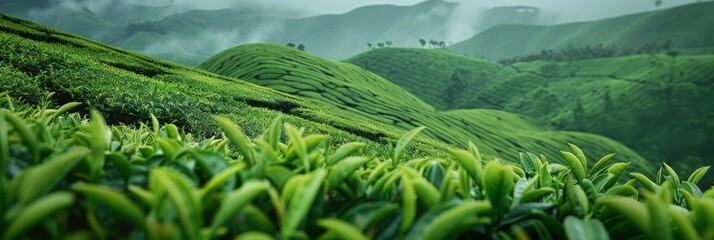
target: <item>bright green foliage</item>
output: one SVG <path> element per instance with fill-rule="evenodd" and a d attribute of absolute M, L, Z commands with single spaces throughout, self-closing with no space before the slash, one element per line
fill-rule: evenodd
<path fill-rule="evenodd" d="M 638 237 L 680 239 L 711 238 L 714 212 L 714 188 L 703 192 L 694 184 L 677 177 L 674 170 L 665 166 L 661 183 L 654 183 L 645 175 L 634 173 L 631 181 L 616 181 L 628 164 L 610 163 L 576 181 L 572 167 L 583 167 L 578 159 L 587 159 L 574 145 L 570 146 L 577 165 L 563 166 L 531 153 L 524 153 L 521 161 L 530 162 L 528 167 L 493 161 L 484 162 L 473 144 L 469 150 L 451 150 L 453 157 L 403 158 L 398 166 L 392 166 L 393 153 L 365 157 L 352 150 L 363 146 L 357 143 L 345 144 L 334 154 L 315 141 L 325 138 L 314 135 L 304 136 L 300 128 L 274 121 L 261 136 L 235 138 L 242 129 L 226 119 L 217 118 L 224 131 L 234 131 L 217 139 L 206 139 L 171 130 L 170 124 L 160 125 L 157 132 L 151 127 L 106 126 L 97 113 L 87 120 L 74 113 L 68 115 L 69 105 L 59 115 L 57 110 L 15 105 L 5 93 L 0 98 L 0 122 L 9 118 L 15 119 L 13 124 L 5 124 L 0 131 L 1 149 L 8 149 L 3 165 L 0 211 L 1 239 L 82 237 L 89 239 L 114 238 L 150 239 L 311 239 L 315 238 L 394 239 L 450 239 L 459 238 L 506 239 L 527 237 L 541 239 L 620 239 Z M 91 149 L 93 142 L 110 143 L 99 158 Z M 688 180 L 694 181 L 708 171 L 706 167 L 696 171 Z M 39 156 L 32 155 L 30 143 L 42 149 Z M 405 134 L 401 145 L 408 145 L 414 132 Z M 105 159 L 105 163 L 95 168 L 97 159 Z M 599 177 L 614 175 L 603 182 Z"/>

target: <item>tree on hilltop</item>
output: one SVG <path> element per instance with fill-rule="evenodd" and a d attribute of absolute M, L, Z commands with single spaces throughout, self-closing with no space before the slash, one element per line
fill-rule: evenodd
<path fill-rule="evenodd" d="M 419 40 L 421 47 L 425 47 L 426 43 L 426 40 L 422 39 L 419 39 Z"/>

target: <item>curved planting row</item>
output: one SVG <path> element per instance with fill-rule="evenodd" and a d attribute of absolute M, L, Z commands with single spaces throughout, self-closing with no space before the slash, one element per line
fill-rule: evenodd
<path fill-rule="evenodd" d="M 508 159 L 518 158 L 513 149 L 520 151 L 537 148 L 556 149 L 565 142 L 570 142 L 584 145 L 594 153 L 604 155 L 615 149 L 620 153 L 621 159 L 633 162 L 633 168 L 640 171 L 653 172 L 651 166 L 647 165 L 643 158 L 615 141 L 589 134 L 551 131 L 541 127 L 535 127 L 532 122 L 517 115 L 498 111 L 490 114 L 501 114 L 495 118 L 474 114 L 451 114 L 439 112 L 403 89 L 372 73 L 351 64 L 334 62 L 315 57 L 293 48 L 270 44 L 254 44 L 236 47 L 218 54 L 200 65 L 199 68 L 220 74 L 237 78 L 315 101 L 332 105 L 380 123 L 396 126 L 406 130 L 426 125 L 425 135 L 450 144 L 465 146 L 468 141 L 474 140 L 485 153 Z M 558 151 L 546 151 L 545 155 L 554 158 L 558 155 Z"/>

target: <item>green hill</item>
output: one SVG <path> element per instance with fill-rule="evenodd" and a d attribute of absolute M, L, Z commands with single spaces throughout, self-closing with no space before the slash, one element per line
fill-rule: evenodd
<path fill-rule="evenodd" d="M 646 43 L 654 42 L 661 43 L 671 40 L 673 47 L 691 53 L 703 52 L 712 53 L 714 44 L 714 28 L 709 27 L 714 20 L 714 2 L 704 2 L 674 8 L 595 21 L 546 26 L 506 25 L 497 26 L 482 32 L 467 40 L 450 46 L 449 49 L 472 56 L 498 60 L 539 52 L 544 49 L 561 49 L 571 46 L 576 47 L 601 45 L 611 45 L 621 48 L 639 47 Z"/>
<path fill-rule="evenodd" d="M 476 110 L 463 110 L 466 112 L 439 112 L 407 91 L 372 73 L 348 63 L 334 62 L 310 55 L 296 49 L 274 44 L 253 44 L 240 46 L 222 52 L 201 64 L 199 68 L 220 74 L 245 80 L 317 102 L 331 105 L 380 123 L 399 127 L 406 130 L 421 126 L 426 126 L 425 135 L 444 142 L 463 146 L 469 141 L 473 141 L 478 145 L 482 152 L 508 159 L 518 159 L 517 155 L 504 149 L 517 149 L 523 151 L 532 148 L 544 149 L 549 148 L 557 149 L 565 142 L 571 142 L 585 146 L 596 154 L 602 155 L 613 149 L 625 159 L 632 160 L 634 168 L 650 171 L 649 167 L 644 160 L 635 153 L 616 142 L 606 138 L 590 134 L 574 132 L 558 132 L 536 125 L 533 121 L 521 116 L 500 111 Z M 558 159 L 559 151 L 544 152 L 550 159 Z"/>
<path fill-rule="evenodd" d="M 714 139 L 710 134 L 714 129 L 709 120 L 714 114 L 713 84 L 714 80 L 714 55 L 679 56 L 675 59 L 666 55 L 638 55 L 565 62 L 523 62 L 508 66 L 461 56 L 445 51 L 389 48 L 370 51 L 351 58 L 347 61 L 386 78 L 440 109 L 492 108 L 526 115 L 555 129 L 584 131 L 605 135 L 621 142 L 642 154 L 647 159 L 684 165 L 678 169 L 688 169 L 708 161 L 708 151 Z M 445 96 L 454 97 L 450 104 L 444 104 Z"/>
<path fill-rule="evenodd" d="M 134 124 L 150 122 L 149 114 L 153 113 L 161 122 L 174 123 L 188 132 L 212 137 L 219 131 L 212 118 L 217 115 L 225 116 L 240 124 L 249 136 L 255 136 L 268 126 L 275 117 L 282 116 L 285 121 L 311 129 L 312 133 L 325 133 L 331 135 L 331 143 L 336 144 L 352 141 L 369 142 L 369 152 L 384 152 L 404 131 L 327 105 L 317 104 L 234 78 L 228 78 L 91 41 L 16 18 L 0 14 L 0 53 L 4 56 L 0 60 L 0 92 L 10 91 L 12 95 L 29 104 L 42 104 L 59 105 L 69 102 L 76 101 L 84 103 L 79 112 L 86 114 L 90 108 L 100 110 L 110 124 Z M 419 136 L 411 154 L 442 154 L 445 146 L 438 141 Z M 45 101 L 45 94 L 54 92 L 49 102 Z"/>
<path fill-rule="evenodd" d="M 589 134 L 550 131 L 533 126 L 532 122 L 522 117 L 502 112 L 485 114 L 500 117 L 477 120 L 435 112 L 432 108 L 404 90 L 365 70 L 350 64 L 327 61 L 284 46 L 264 44 L 242 46 L 229 51 L 247 50 L 245 55 L 230 56 L 223 62 L 228 69 L 250 69 L 246 80 L 256 82 L 255 78 L 268 77 L 268 81 L 279 85 L 280 81 L 286 81 L 281 90 L 298 95 L 289 95 L 234 78 L 226 77 L 178 65 L 95 42 L 6 15 L 0 15 L 0 51 L 4 57 L 0 65 L 0 91 L 9 91 L 26 103 L 58 105 L 73 101 L 86 103 L 78 110 L 86 114 L 90 108 L 100 110 L 111 124 L 134 124 L 151 122 L 148 113 L 153 113 L 161 122 L 172 122 L 186 131 L 207 136 L 213 135 L 218 131 L 211 118 L 217 115 L 226 116 L 242 126 L 248 135 L 257 136 L 276 116 L 282 116 L 286 121 L 312 129 L 313 133 L 326 133 L 332 136 L 332 145 L 357 140 L 370 143 L 368 152 L 385 152 L 405 130 L 424 125 L 430 128 L 409 150 L 412 155 L 429 154 L 441 155 L 446 145 L 442 143 L 464 144 L 468 140 L 475 140 L 484 153 L 504 158 L 510 161 L 518 161 L 517 151 L 548 148 L 547 155 L 556 162 L 561 159 L 555 149 L 562 149 L 568 141 L 588 147 L 588 154 L 601 155 L 614 151 L 618 153 L 620 160 L 633 162 L 632 170 L 653 171 L 639 155 L 617 142 Z M 52 97 L 45 101 L 45 94 L 55 92 Z M 512 126 L 522 126 L 522 129 L 507 129 Z"/>
<path fill-rule="evenodd" d="M 460 108 L 466 102 L 470 101 L 475 92 L 501 79 L 510 77 L 517 73 L 514 69 L 506 68 L 499 64 L 458 55 L 445 50 L 433 50 L 402 48 L 385 48 L 364 52 L 345 61 L 359 66 L 375 73 L 402 87 L 426 102 L 441 110 Z M 473 106 L 483 108 L 492 106 L 484 105 Z"/>

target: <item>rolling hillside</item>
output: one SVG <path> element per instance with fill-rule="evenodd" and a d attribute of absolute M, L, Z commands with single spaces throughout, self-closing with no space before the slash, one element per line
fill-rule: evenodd
<path fill-rule="evenodd" d="M 709 27 L 714 20 L 714 2 L 704 2 L 674 8 L 595 21 L 546 26 L 508 25 L 497 26 L 482 32 L 467 40 L 450 46 L 451 50 L 471 56 L 499 60 L 539 52 L 544 49 L 561 49 L 571 46 L 576 47 L 601 45 L 611 45 L 621 48 L 639 47 L 646 43 L 654 42 L 661 43 L 671 40 L 673 47 L 686 52 L 714 52 L 714 28 Z"/>
<path fill-rule="evenodd" d="M 444 51 L 390 48 L 370 51 L 351 58 L 348 62 L 358 65 L 383 77 L 413 93 L 424 101 L 441 109 L 491 108 L 526 115 L 555 129 L 592 132 L 611 137 L 631 147 L 648 159 L 684 165 L 679 169 L 688 169 L 708 160 L 708 150 L 714 140 L 709 134 L 714 128 L 708 121 L 714 116 L 713 86 L 714 82 L 714 55 L 679 56 L 675 58 L 665 55 L 638 55 L 565 62 L 523 62 L 509 66 L 465 57 Z M 447 96 L 453 97 L 451 106 L 444 103 Z"/>
<path fill-rule="evenodd" d="M 110 124 L 134 124 L 150 122 L 150 113 L 154 114 L 161 122 L 174 123 L 186 131 L 199 135 L 214 136 L 218 130 L 213 120 L 216 115 L 225 116 L 240 124 L 249 136 L 256 136 L 266 128 L 274 118 L 281 116 L 285 121 L 311 129 L 312 133 L 322 133 L 331 134 L 331 144 L 359 141 L 370 143 L 368 152 L 385 152 L 388 145 L 404 134 L 402 130 L 327 105 L 317 104 L 234 78 L 229 78 L 182 66 L 95 42 L 6 15 L 0 14 L 0 51 L 3 57 L 0 61 L 0 92 L 9 91 L 12 96 L 30 104 L 41 104 L 45 102 L 45 94 L 55 92 L 47 104 L 55 106 L 74 101 L 84 103 L 78 110 L 85 115 L 89 109 L 97 109 L 105 116 Z M 411 154 L 442 154 L 446 145 L 425 137 L 418 137 Z"/>
<path fill-rule="evenodd" d="M 546 149 L 557 149 L 564 142 L 571 142 L 585 146 L 596 155 L 605 154 L 613 149 L 624 159 L 633 160 L 633 168 L 649 171 L 644 159 L 625 147 L 609 139 L 596 135 L 574 132 L 556 132 L 536 124 L 525 117 L 500 111 L 482 110 L 463 110 L 459 112 L 439 112 L 407 91 L 372 73 L 348 63 L 334 62 L 310 55 L 293 48 L 271 44 L 254 44 L 239 46 L 225 51 L 200 64 L 199 68 L 220 74 L 245 80 L 317 102 L 331 105 L 380 123 L 399 127 L 406 130 L 421 126 L 426 126 L 425 135 L 444 142 L 463 146 L 469 141 L 474 141 L 484 153 L 494 155 L 508 159 L 517 159 L 515 152 L 509 152 L 504 149 L 514 149 L 525 150 L 533 148 Z M 560 159 L 558 150 L 543 153 L 551 159 Z"/>
<path fill-rule="evenodd" d="M 371 71 L 402 87 L 429 104 L 440 110 L 475 107 L 480 108 L 494 107 L 486 104 L 467 106 L 463 106 L 466 102 L 471 102 L 474 95 L 483 88 L 503 79 L 518 74 L 515 70 L 503 66 L 489 61 L 479 60 L 463 56 L 444 50 L 432 50 L 409 48 L 385 48 L 365 52 L 351 58 L 346 61 Z"/>

